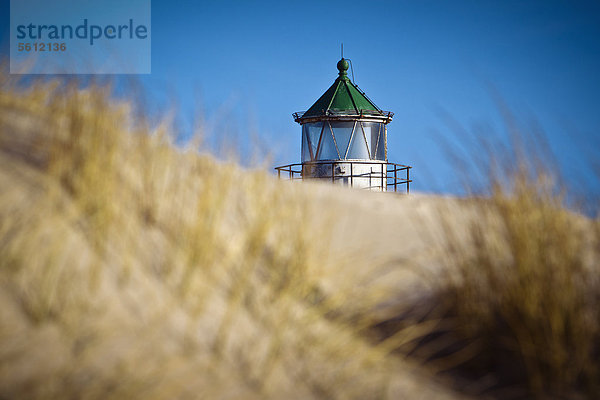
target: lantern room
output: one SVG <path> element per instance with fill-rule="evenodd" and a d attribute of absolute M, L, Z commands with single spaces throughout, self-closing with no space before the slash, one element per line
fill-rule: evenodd
<path fill-rule="evenodd" d="M 354 82 L 349 79 L 347 72 L 350 66 L 348 60 L 342 58 L 337 64 L 338 76 L 332 85 L 307 111 L 294 113 L 294 120 L 302 126 L 301 147 L 301 163 L 292 164 L 276 167 L 279 176 L 291 179 L 325 179 L 337 184 L 379 191 L 398 190 L 400 185 L 405 185 L 408 193 L 410 181 L 409 174 L 410 167 L 406 165 L 389 163 L 387 156 L 387 125 L 392 121 L 393 113 L 380 110 Z"/>

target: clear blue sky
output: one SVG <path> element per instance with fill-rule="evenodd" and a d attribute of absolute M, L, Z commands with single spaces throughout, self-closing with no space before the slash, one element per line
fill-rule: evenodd
<path fill-rule="evenodd" d="M 413 165 L 415 190 L 457 192 L 448 162 L 444 160 L 440 147 L 441 140 L 457 142 L 457 136 L 443 115 L 447 114 L 471 131 L 484 127 L 478 135 L 507 136 L 489 87 L 493 87 L 524 122 L 536 118 L 547 135 L 566 176 L 579 178 L 578 187 L 598 188 L 598 183 L 584 173 L 587 157 L 598 157 L 600 140 L 600 1 L 390 1 L 348 2 L 168 1 L 152 0 L 152 75 L 140 77 L 152 100 L 162 104 L 177 103 L 182 130 L 186 129 L 199 106 L 213 127 L 210 135 L 248 142 L 254 134 L 273 156 L 273 164 L 297 162 L 300 157 L 300 129 L 290 116 L 292 112 L 306 109 L 326 90 L 336 77 L 336 63 L 340 57 L 340 43 L 344 42 L 344 55 L 353 61 L 356 82 L 380 108 L 394 112 L 396 117 L 389 127 L 388 148 L 390 161 Z M 6 38 L 8 19 L 8 0 L 0 0 L 2 16 L 2 38 Z"/>

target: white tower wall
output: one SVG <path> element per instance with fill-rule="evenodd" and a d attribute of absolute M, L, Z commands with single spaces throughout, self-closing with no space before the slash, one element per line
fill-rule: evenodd
<path fill-rule="evenodd" d="M 383 161 L 371 161 L 359 160 L 353 161 L 345 160 L 343 161 L 317 162 L 309 162 L 303 164 L 303 171 L 305 179 L 314 179 L 327 180 L 334 184 L 359 188 L 377 191 L 387 191 L 387 163 Z"/>

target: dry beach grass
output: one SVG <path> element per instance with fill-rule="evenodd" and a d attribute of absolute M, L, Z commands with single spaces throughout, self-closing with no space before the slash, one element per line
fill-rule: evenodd
<path fill-rule="evenodd" d="M 90 85 L 83 90 L 60 81 L 25 85 L 0 75 L 0 398 L 411 398 L 460 398 L 466 395 L 539 396 L 597 395 L 598 367 L 598 222 L 566 210 L 554 193 L 518 175 L 511 189 L 496 188 L 488 199 L 462 199 L 374 194 L 316 184 L 297 185 L 278 181 L 264 171 L 252 171 L 199 154 L 194 148 L 173 147 L 168 124 L 152 128 L 133 113 L 129 103 L 111 98 L 109 88 Z"/>

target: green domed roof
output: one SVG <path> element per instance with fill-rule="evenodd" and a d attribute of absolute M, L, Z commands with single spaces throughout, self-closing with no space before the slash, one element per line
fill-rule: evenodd
<path fill-rule="evenodd" d="M 349 65 L 348 61 L 343 58 L 336 64 L 339 71 L 339 76 L 332 85 L 310 108 L 299 117 L 299 119 L 312 118 L 323 116 L 349 113 L 354 114 L 376 114 L 383 113 L 348 77 L 347 72 Z"/>

